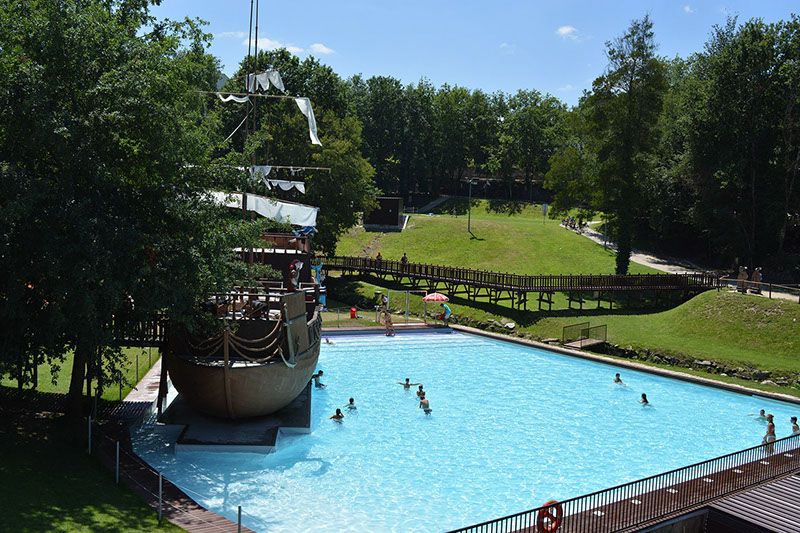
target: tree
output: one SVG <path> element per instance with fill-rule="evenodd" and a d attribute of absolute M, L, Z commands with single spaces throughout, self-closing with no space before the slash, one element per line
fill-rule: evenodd
<path fill-rule="evenodd" d="M 178 321 L 190 317 L 199 296 L 247 276 L 241 261 L 235 261 L 232 248 L 251 242 L 256 235 L 249 226 L 226 223 L 225 213 L 207 198 L 210 174 L 188 165 L 201 165 L 208 160 L 207 128 L 197 90 L 212 89 L 217 73 L 217 62 L 203 52 L 208 38 L 196 21 L 174 22 L 156 20 L 149 15 L 147 2 L 68 1 L 44 0 L 37 2 L 0 1 L 0 153 L 0 250 L 1 372 L 12 370 L 24 382 L 24 370 L 46 361 L 58 364 L 68 349 L 74 352 L 69 395 L 72 412 L 80 411 L 83 383 L 95 380 L 97 394 L 116 371 L 119 353 L 111 323 L 116 320 L 140 320 L 162 310 Z"/>
<path fill-rule="evenodd" d="M 658 138 L 657 122 L 666 85 L 663 62 L 656 57 L 652 23 L 646 15 L 643 19 L 633 21 L 624 35 L 606 44 L 609 63 L 607 72 L 593 82 L 592 93 L 586 100 L 589 114 L 589 124 L 597 140 L 599 185 L 603 198 L 603 208 L 610 217 L 617 243 L 616 273 L 627 274 L 629 264 L 635 223 L 642 206 L 642 186 L 653 165 L 652 154 Z"/>

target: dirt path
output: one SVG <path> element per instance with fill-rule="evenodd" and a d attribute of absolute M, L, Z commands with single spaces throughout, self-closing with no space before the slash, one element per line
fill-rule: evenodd
<path fill-rule="evenodd" d="M 633 249 L 631 256 L 631 261 L 663 272 L 672 273 L 701 272 L 704 270 L 697 265 L 689 261 L 666 256 L 658 256 Z M 582 235 L 609 249 L 616 251 L 616 247 L 615 243 L 606 240 L 605 236 L 590 226 L 600 223 L 594 220 L 583 230 Z M 760 296 L 792 301 L 798 302 L 800 297 L 797 290 L 793 293 L 773 291 L 771 295 L 764 291 Z M 736 290 L 733 286 L 731 290 Z"/>

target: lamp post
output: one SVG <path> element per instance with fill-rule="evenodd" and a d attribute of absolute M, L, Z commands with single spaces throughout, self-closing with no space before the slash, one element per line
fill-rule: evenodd
<path fill-rule="evenodd" d="M 472 234 L 471 229 L 471 191 L 473 183 L 472 179 L 470 178 L 469 182 L 468 205 L 468 233 Z"/>

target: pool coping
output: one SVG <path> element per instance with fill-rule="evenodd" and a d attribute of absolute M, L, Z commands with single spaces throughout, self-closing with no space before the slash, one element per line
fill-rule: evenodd
<path fill-rule="evenodd" d="M 445 333 L 449 330 L 460 331 L 525 346 L 548 350 L 561 354 L 611 365 L 618 366 L 702 385 L 709 386 L 735 393 L 762 397 L 766 399 L 780 401 L 800 405 L 800 398 L 785 394 L 766 391 L 689 374 L 675 370 L 670 370 L 648 365 L 643 363 L 613 358 L 590 352 L 518 337 L 483 330 L 463 325 L 451 324 L 447 327 L 434 324 L 410 324 L 402 328 L 395 328 L 407 333 L 419 333 L 428 331 Z M 385 328 L 378 326 L 376 327 L 359 327 L 322 329 L 324 333 L 330 336 L 345 335 L 373 334 L 383 332 Z"/>
<path fill-rule="evenodd" d="M 762 397 L 769 399 L 800 405 L 800 398 L 784 394 L 760 390 L 740 385 L 723 382 L 708 378 L 693 375 L 674 370 L 670 370 L 652 366 L 637 362 L 617 359 L 589 352 L 541 342 L 482 330 L 466 326 L 453 324 L 449 327 L 454 330 L 527 346 L 556 352 L 561 354 L 611 365 L 618 366 L 702 385 L 713 387 L 736 393 Z"/>

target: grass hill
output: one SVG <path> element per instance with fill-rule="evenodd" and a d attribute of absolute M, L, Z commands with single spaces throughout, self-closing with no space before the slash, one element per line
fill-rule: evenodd
<path fill-rule="evenodd" d="M 412 215 L 405 230 L 398 233 L 371 233 L 357 227 L 341 238 L 337 250 L 338 255 L 374 257 L 379 251 L 385 259 L 399 259 L 405 251 L 411 262 L 450 265 L 521 274 L 563 274 L 614 273 L 614 254 L 586 238 L 560 226 L 558 221 L 543 218 L 540 206 L 532 204 L 498 204 L 484 200 L 473 201 L 471 226 L 474 237 L 467 232 L 467 217 L 462 202 L 453 199 L 439 207 L 441 213 L 433 216 Z M 657 271 L 631 262 L 631 273 L 652 273 Z"/>

